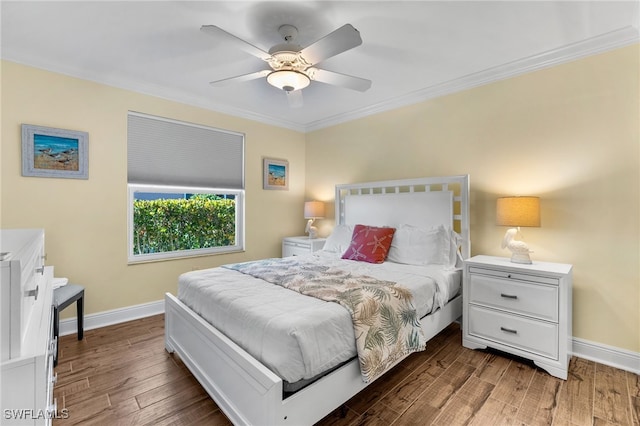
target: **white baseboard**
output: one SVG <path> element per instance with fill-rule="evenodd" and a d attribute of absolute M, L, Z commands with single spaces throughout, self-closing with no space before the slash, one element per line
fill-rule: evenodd
<path fill-rule="evenodd" d="M 573 355 L 579 357 L 624 370 L 640 375 L 640 353 L 634 352 L 619 348 L 574 337 L 573 340 Z"/>
<path fill-rule="evenodd" d="M 101 312 L 84 316 L 84 330 L 90 330 L 146 317 L 164 313 L 165 309 L 163 299 L 158 301 Z M 77 319 L 74 317 L 72 318 L 60 320 L 59 327 L 59 336 L 77 333 Z"/>
<path fill-rule="evenodd" d="M 572 341 L 573 355 L 640 375 L 640 353 L 630 351 L 574 337 Z M 165 309 L 164 300 L 157 301 L 93 314 L 85 315 L 84 322 L 84 329 L 88 330 L 107 326 L 163 313 Z M 60 321 L 60 336 L 77 332 L 77 322 L 76 317 Z"/>

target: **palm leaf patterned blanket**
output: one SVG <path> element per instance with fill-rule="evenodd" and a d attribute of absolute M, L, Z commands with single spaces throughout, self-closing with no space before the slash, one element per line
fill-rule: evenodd
<path fill-rule="evenodd" d="M 339 303 L 348 310 L 352 318 L 356 339 L 356 346 L 363 380 L 368 383 L 378 377 L 406 355 L 426 349 L 426 342 L 412 301 L 413 297 L 409 290 L 390 281 L 385 281 L 362 275 L 356 275 L 338 268 L 314 262 L 309 259 L 299 260 L 295 257 L 287 257 L 225 265 L 225 267 L 322 300 Z"/>

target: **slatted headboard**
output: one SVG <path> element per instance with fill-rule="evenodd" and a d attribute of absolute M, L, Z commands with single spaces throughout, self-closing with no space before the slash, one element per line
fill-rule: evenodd
<path fill-rule="evenodd" d="M 453 227 L 462 237 L 461 254 L 465 259 L 470 257 L 469 191 L 469 175 L 433 177 L 411 179 L 337 185 L 335 197 L 336 223 L 349 225 L 362 224 L 376 226 L 397 226 L 404 224 L 426 227 L 442 224 Z"/>

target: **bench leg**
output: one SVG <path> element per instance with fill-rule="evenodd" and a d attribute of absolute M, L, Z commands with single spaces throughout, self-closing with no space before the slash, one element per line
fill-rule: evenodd
<path fill-rule="evenodd" d="M 83 322 L 83 310 L 84 312 L 83 305 L 84 295 L 83 295 L 76 301 L 77 307 L 77 328 L 78 326 L 77 335 L 77 339 L 82 341 L 83 337 L 83 329 L 84 331 Z"/>

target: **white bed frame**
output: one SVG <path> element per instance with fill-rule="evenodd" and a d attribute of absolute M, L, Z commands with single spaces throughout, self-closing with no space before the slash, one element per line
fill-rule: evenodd
<path fill-rule="evenodd" d="M 355 359 L 321 378 L 287 398 L 283 400 L 283 383 L 281 379 L 171 294 L 165 293 L 165 347 L 168 352 L 177 354 L 229 419 L 236 425 L 312 425 L 340 406 L 368 385 L 362 381 L 358 360 Z M 348 224 L 362 223 L 369 225 L 398 225 L 404 223 L 420 226 L 430 226 L 441 223 L 452 226 L 462 237 L 461 254 L 466 260 L 470 255 L 469 220 L 469 175 L 341 185 L 336 186 L 336 222 Z M 428 340 L 462 315 L 461 296 L 457 296 L 441 309 L 421 319 L 421 326 Z"/>

